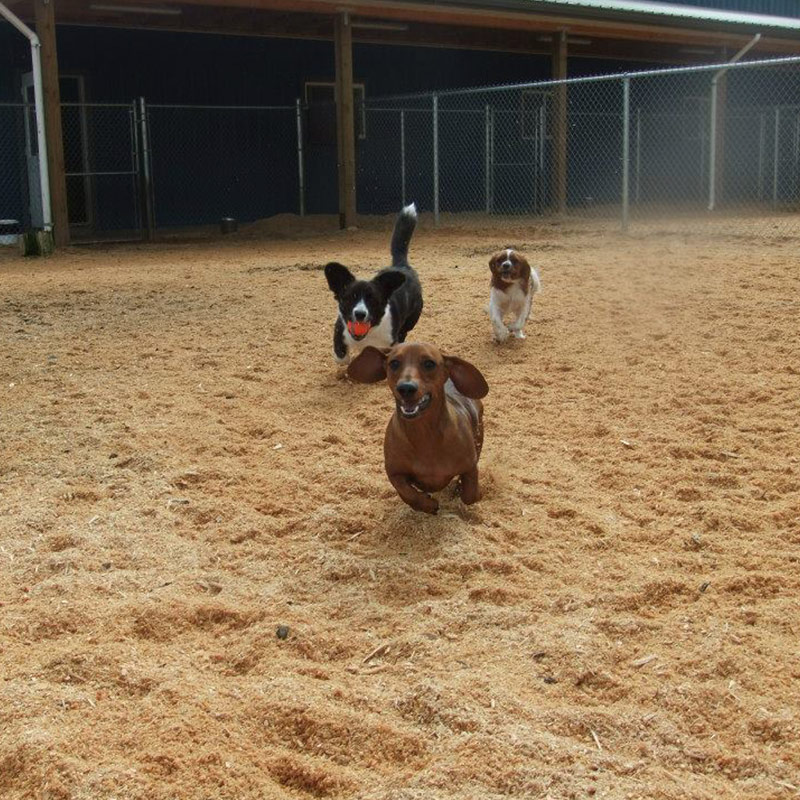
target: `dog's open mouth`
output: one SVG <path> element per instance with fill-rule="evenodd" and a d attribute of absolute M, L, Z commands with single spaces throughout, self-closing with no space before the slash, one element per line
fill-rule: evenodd
<path fill-rule="evenodd" d="M 369 332 L 372 326 L 370 322 L 360 322 L 348 321 L 347 326 L 350 334 L 356 341 L 363 339 Z"/>
<path fill-rule="evenodd" d="M 397 409 L 401 416 L 406 419 L 412 419 L 419 416 L 430 404 L 431 400 L 431 393 L 426 393 L 419 401 L 412 401 L 396 400 Z"/>

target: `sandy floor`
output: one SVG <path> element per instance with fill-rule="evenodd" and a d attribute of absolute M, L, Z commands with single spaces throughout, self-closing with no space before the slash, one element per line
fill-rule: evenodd
<path fill-rule="evenodd" d="M 447 491 L 436 519 L 414 513 L 399 501 L 383 474 L 381 440 L 393 406 L 386 386 L 350 386 L 332 363 L 330 343 L 334 304 L 318 268 L 333 257 L 363 273 L 385 263 L 390 219 L 356 232 L 279 230 L 275 225 L 220 241 L 74 250 L 42 262 L 0 256 L 0 440 L 0 794 L 5 798 L 368 798 L 372 800 L 528 798 L 789 798 L 800 793 L 800 251 L 797 240 L 641 235 L 628 240 L 567 226 L 434 231 L 423 223 L 411 247 L 426 295 L 425 312 L 414 334 L 475 362 L 489 379 L 481 502 L 468 510 Z M 523 247 L 541 268 L 543 283 L 526 341 L 494 346 L 485 314 L 489 252 L 509 242 Z"/>

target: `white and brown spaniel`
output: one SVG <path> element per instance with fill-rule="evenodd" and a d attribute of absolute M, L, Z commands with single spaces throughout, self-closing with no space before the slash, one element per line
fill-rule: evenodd
<path fill-rule="evenodd" d="M 523 255 L 512 248 L 508 248 L 493 255 L 488 264 L 491 271 L 489 313 L 496 342 L 504 342 L 512 332 L 515 338 L 525 339 L 523 328 L 530 315 L 533 295 L 540 291 L 541 287 L 539 276 Z M 504 317 L 513 317 L 507 326 L 504 321 Z"/>

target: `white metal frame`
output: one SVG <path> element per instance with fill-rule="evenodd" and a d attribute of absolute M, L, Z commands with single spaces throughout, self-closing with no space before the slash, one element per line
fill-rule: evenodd
<path fill-rule="evenodd" d="M 45 117 L 41 60 L 41 44 L 38 36 L 2 3 L 0 3 L 0 15 L 4 18 L 30 41 L 36 115 L 36 122 L 39 162 L 40 187 L 42 198 L 42 206 L 43 228 L 47 231 L 52 231 L 53 226 L 51 203 L 47 142 L 44 121 Z"/>

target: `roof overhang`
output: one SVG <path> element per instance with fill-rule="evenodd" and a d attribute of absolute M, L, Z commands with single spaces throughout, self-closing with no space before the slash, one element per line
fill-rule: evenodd
<path fill-rule="evenodd" d="M 757 50 L 759 55 L 800 54 L 800 20 L 754 14 L 738 14 L 663 3 L 648 3 L 638 0 L 432 0 L 166 0 L 55 0 L 57 23 L 64 24 L 320 39 L 332 38 L 332 17 L 345 10 L 355 18 L 354 41 L 538 53 L 550 52 L 552 35 L 563 30 L 569 35 L 570 56 L 676 63 L 720 61 L 750 40 L 755 33 L 763 34 Z M 6 0 L 21 17 L 33 17 L 30 0 Z"/>
<path fill-rule="evenodd" d="M 755 29 L 793 35 L 800 35 L 800 18 L 749 12 L 733 11 L 652 0 L 443 0 L 460 5 L 558 13 L 597 19 L 624 20 L 643 23 L 685 27 L 694 27 L 713 30 L 748 31 Z"/>

